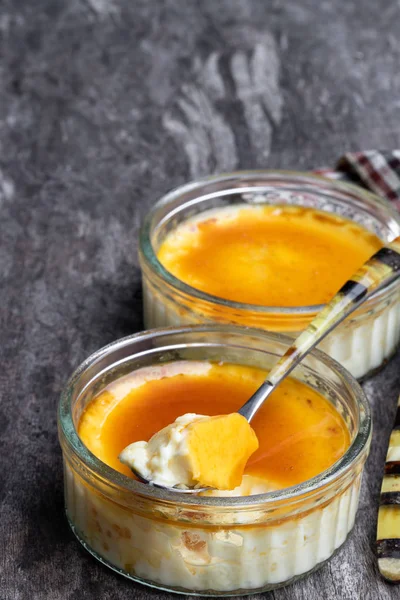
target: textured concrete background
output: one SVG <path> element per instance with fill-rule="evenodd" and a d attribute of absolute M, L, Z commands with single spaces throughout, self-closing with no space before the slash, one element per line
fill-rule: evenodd
<path fill-rule="evenodd" d="M 76 600 L 174 597 L 132 584 L 102 567 L 81 549 L 68 529 L 63 513 L 61 458 L 56 431 L 56 405 L 63 382 L 84 357 L 107 342 L 141 329 L 141 293 L 136 253 L 138 223 L 146 210 L 162 193 L 194 176 L 236 168 L 254 167 L 307 168 L 331 163 L 347 149 L 400 147 L 400 45 L 398 41 L 400 10 L 399 2 L 298 0 L 294 2 L 254 0 L 152 0 L 2 0 L 0 7 L 0 215 L 1 330 L 0 411 L 0 600 Z M 364 385 L 374 409 L 375 431 L 356 528 L 343 550 L 320 571 L 291 587 L 264 596 L 275 600 L 325 598 L 385 600 L 400 597 L 400 591 L 379 580 L 374 553 L 376 509 L 384 456 L 400 382 L 399 355 L 378 376 Z"/>

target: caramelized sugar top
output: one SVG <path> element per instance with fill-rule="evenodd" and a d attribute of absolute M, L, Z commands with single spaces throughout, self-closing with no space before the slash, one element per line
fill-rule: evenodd
<path fill-rule="evenodd" d="M 168 364 L 158 380 L 145 377 L 143 385 L 130 385 L 128 376 L 124 378 L 124 387 L 116 393 L 111 385 L 90 403 L 81 417 L 78 432 L 84 444 L 101 460 L 118 471 L 132 477 L 130 470 L 119 462 L 118 455 L 129 443 L 141 440 L 147 440 L 160 429 L 170 424 L 179 416 L 186 413 L 210 415 L 226 414 L 236 411 L 253 393 L 266 377 L 266 372 L 253 368 L 228 364 L 199 363 L 204 366 L 211 365 L 201 374 L 189 374 L 189 362 L 170 363 L 170 366 L 184 365 L 183 373 L 176 374 L 179 369 L 175 368 L 168 377 Z M 333 406 L 321 395 L 306 385 L 290 377 L 284 381 L 270 397 L 251 423 L 259 440 L 259 448 L 251 457 L 244 472 L 268 480 L 277 489 L 286 487 L 305 481 L 325 470 L 339 459 L 349 447 L 350 436 L 343 419 Z"/>
<path fill-rule="evenodd" d="M 195 288 L 215 296 L 239 302 L 267 306 L 282 306 L 289 307 L 322 304 L 326 303 L 367 259 L 382 246 L 381 241 L 374 235 L 355 223 L 335 215 L 305 207 L 283 206 L 252 206 L 212 210 L 204 214 L 199 218 L 186 221 L 169 233 L 159 248 L 158 257 L 164 267 L 179 279 Z"/>

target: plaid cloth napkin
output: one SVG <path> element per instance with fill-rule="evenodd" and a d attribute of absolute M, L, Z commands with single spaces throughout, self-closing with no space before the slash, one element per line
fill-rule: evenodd
<path fill-rule="evenodd" d="M 363 186 L 374 192 L 378 195 L 392 202 L 396 208 L 400 211 L 400 150 L 386 151 L 382 151 L 370 150 L 370 151 L 347 153 L 340 158 L 334 170 L 325 168 L 317 169 L 316 173 L 332 179 L 345 179 Z"/>

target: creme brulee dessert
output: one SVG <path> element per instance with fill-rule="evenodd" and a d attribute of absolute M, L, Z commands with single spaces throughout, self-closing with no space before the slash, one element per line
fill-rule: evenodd
<path fill-rule="evenodd" d="M 231 595 L 264 591 L 293 581 L 323 563 L 343 544 L 355 521 L 363 466 L 368 452 L 371 429 L 370 410 L 361 389 L 344 370 L 321 354 L 311 354 L 295 372 L 295 377 L 284 380 L 248 425 L 236 412 L 261 384 L 267 374 L 260 366 L 270 368 L 290 341 L 267 332 L 225 326 L 205 325 L 194 327 L 143 332 L 118 341 L 92 355 L 76 370 L 61 398 L 58 423 L 64 462 L 66 511 L 71 527 L 84 546 L 99 560 L 128 577 L 153 586 L 184 593 Z M 187 480 L 188 484 L 205 481 L 205 475 L 215 487 L 195 495 L 163 490 L 136 480 L 130 467 L 138 457 L 161 484 Z"/>
<path fill-rule="evenodd" d="M 206 493 L 211 495 L 230 489 L 230 495 L 246 495 L 289 487 L 307 480 L 327 469 L 341 457 L 348 448 L 350 439 L 348 430 L 342 418 L 330 402 L 310 387 L 292 378 L 285 379 L 271 395 L 252 421 L 252 429 L 243 417 L 235 413 L 266 379 L 266 372 L 255 368 L 235 365 L 188 361 L 167 364 L 162 368 L 142 369 L 112 383 L 88 405 L 80 420 L 78 432 L 86 447 L 105 463 L 124 474 L 133 477 L 129 465 L 135 461 L 155 483 L 172 486 L 178 484 L 194 485 L 187 466 L 195 462 L 200 463 L 201 478 L 197 480 L 201 485 L 219 488 Z M 206 426 L 210 438 L 208 447 L 199 449 L 192 440 L 182 457 L 182 429 Z M 236 471 L 232 480 L 225 480 L 226 465 L 236 461 L 244 456 L 240 477 Z M 213 450 L 220 441 L 217 436 L 223 436 L 228 445 L 230 439 L 236 439 L 238 448 L 227 447 L 218 457 Z M 228 421 L 231 432 L 224 432 L 224 425 Z M 147 466 L 153 461 L 152 470 Z M 230 415 L 223 419 L 218 415 Z"/>
<path fill-rule="evenodd" d="M 383 245 L 379 238 L 362 226 L 337 214 L 296 205 L 236 204 L 231 206 L 208 209 L 175 225 L 172 215 L 170 225 L 164 227 L 162 235 L 158 233 L 151 252 L 142 247 L 141 260 L 143 280 L 145 325 L 150 328 L 168 325 L 209 322 L 227 322 L 285 333 L 295 337 L 307 326 L 317 311 L 317 306 L 327 303 L 357 269 Z M 394 352 L 400 336 L 400 307 L 398 291 L 394 290 L 385 301 L 367 303 L 346 320 L 318 346 L 341 363 L 358 379 L 378 367 Z M 156 259 L 177 282 L 168 280 L 154 263 Z M 191 287 L 183 290 L 179 287 L 181 282 Z"/>

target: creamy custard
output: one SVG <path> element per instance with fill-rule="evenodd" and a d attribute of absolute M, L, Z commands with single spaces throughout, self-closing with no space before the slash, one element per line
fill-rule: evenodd
<path fill-rule="evenodd" d="M 201 217 L 184 222 L 168 234 L 158 250 L 158 257 L 163 266 L 179 279 L 195 288 L 212 295 L 238 302 L 266 306 L 294 307 L 323 304 L 329 301 L 351 275 L 375 252 L 383 245 L 379 238 L 357 224 L 338 216 L 304 207 L 267 205 L 206 211 Z"/>
<path fill-rule="evenodd" d="M 216 415 L 232 413 L 238 410 L 266 378 L 266 372 L 252 367 L 224 364 L 182 362 L 167 364 L 161 369 L 139 371 L 113 383 L 90 403 L 81 417 L 78 432 L 85 445 L 102 461 L 129 477 L 133 477 L 132 472 L 118 458 L 122 450 L 134 442 L 148 439 L 185 413 Z M 244 484 L 237 489 L 238 495 L 260 493 L 260 484 L 264 491 L 292 486 L 307 480 L 325 470 L 338 460 L 348 448 L 350 439 L 348 430 L 341 416 L 328 400 L 311 388 L 295 379 L 288 378 L 280 384 L 254 418 L 252 425 L 259 441 L 259 447 L 246 463 Z"/>

